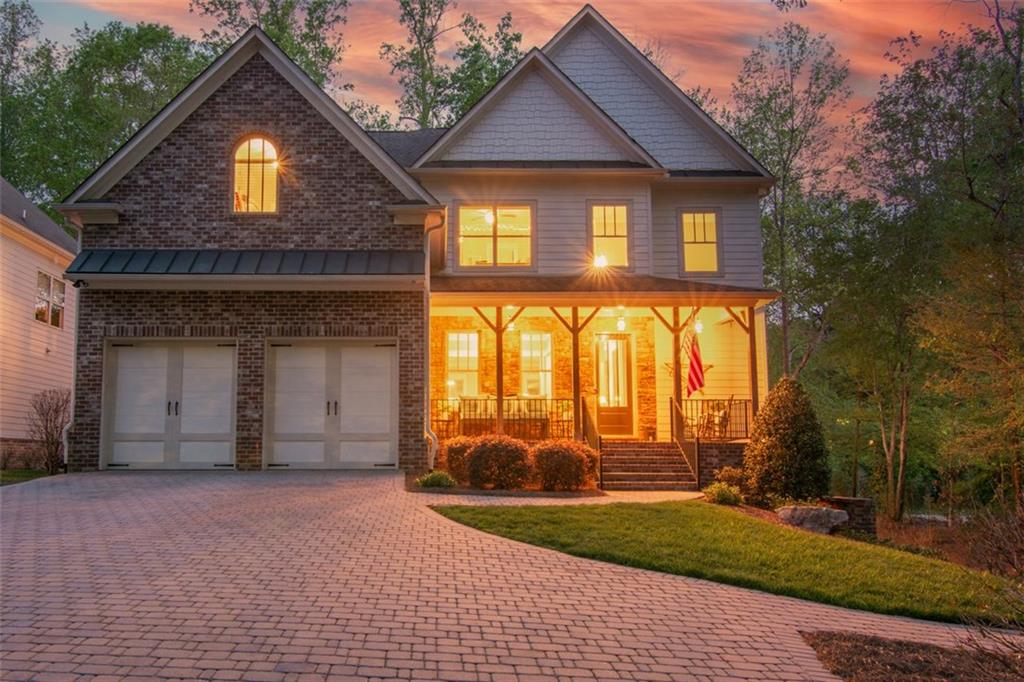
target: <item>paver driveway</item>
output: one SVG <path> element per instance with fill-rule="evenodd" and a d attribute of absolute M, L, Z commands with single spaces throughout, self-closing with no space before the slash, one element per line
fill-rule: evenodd
<path fill-rule="evenodd" d="M 399 475 L 298 472 L 110 473 L 69 475 L 2 489 L 2 663 L 4 680 L 70 678 L 80 675 L 272 680 L 336 677 L 475 680 L 578 678 L 685 679 L 830 679 L 797 631 L 838 628 L 950 644 L 957 628 L 844 610 L 702 581 L 588 561 L 484 534 L 437 516 L 426 504 L 455 499 L 404 492 Z"/>

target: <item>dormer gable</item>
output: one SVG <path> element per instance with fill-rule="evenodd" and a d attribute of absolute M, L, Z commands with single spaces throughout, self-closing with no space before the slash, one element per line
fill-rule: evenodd
<path fill-rule="evenodd" d="M 533 49 L 464 116 L 423 154 L 413 167 L 466 164 L 543 162 L 590 163 L 614 166 L 659 167 L 655 159 L 625 133 L 621 127 L 596 105 L 539 50 Z"/>
<path fill-rule="evenodd" d="M 543 52 L 584 92 L 662 165 L 671 170 L 738 171 L 756 173 L 765 177 L 771 175 L 760 163 L 686 95 L 591 5 L 587 5 L 543 47 Z"/>

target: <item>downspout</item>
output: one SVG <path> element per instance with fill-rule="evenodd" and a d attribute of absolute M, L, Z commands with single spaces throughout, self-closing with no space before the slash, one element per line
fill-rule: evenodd
<path fill-rule="evenodd" d="M 446 214 L 442 211 L 439 215 L 439 222 L 435 225 L 426 226 L 424 232 L 425 278 L 424 303 L 424 319 L 425 323 L 424 336 L 424 434 L 428 442 L 428 468 L 433 469 L 439 447 L 439 439 L 432 429 L 431 425 L 430 392 L 430 288 L 431 263 L 430 244 L 431 233 L 446 226 Z"/>
<path fill-rule="evenodd" d="M 78 357 L 77 353 L 78 339 L 77 328 L 79 324 L 80 310 L 80 295 L 76 294 L 75 299 L 75 308 L 74 327 L 72 331 L 72 378 L 70 390 L 69 418 L 67 424 L 63 427 L 61 437 L 63 450 L 64 470 L 68 472 L 69 460 L 69 432 L 74 424 L 75 402 L 77 386 L 77 371 Z M 76 233 L 77 250 L 74 254 L 75 258 L 82 251 L 82 228 L 77 228 Z M 77 282 L 72 285 L 76 290 L 80 287 Z"/>

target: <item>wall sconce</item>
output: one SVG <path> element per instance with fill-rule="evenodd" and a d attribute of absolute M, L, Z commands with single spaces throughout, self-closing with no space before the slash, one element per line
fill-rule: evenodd
<path fill-rule="evenodd" d="M 702 321 L 698 319 L 695 322 L 695 332 L 699 334 L 703 332 L 704 327 Z"/>
<path fill-rule="evenodd" d="M 514 331 L 515 327 L 515 323 L 513 322 L 509 322 L 506 328 L 506 331 Z"/>

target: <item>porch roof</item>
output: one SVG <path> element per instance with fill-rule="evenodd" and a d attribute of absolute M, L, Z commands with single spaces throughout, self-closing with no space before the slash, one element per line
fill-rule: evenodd
<path fill-rule="evenodd" d="M 648 305 L 655 303 L 664 304 L 716 303 L 731 304 L 763 305 L 775 299 L 778 294 L 772 289 L 739 287 L 733 285 L 658 277 L 639 274 L 609 272 L 589 273 L 575 275 L 504 275 L 490 276 L 468 275 L 432 275 L 430 282 L 432 297 L 439 303 L 451 302 L 466 303 L 474 299 L 502 298 L 502 302 L 516 302 L 527 303 L 535 297 L 543 305 L 571 303 L 599 304 L 636 302 Z"/>

